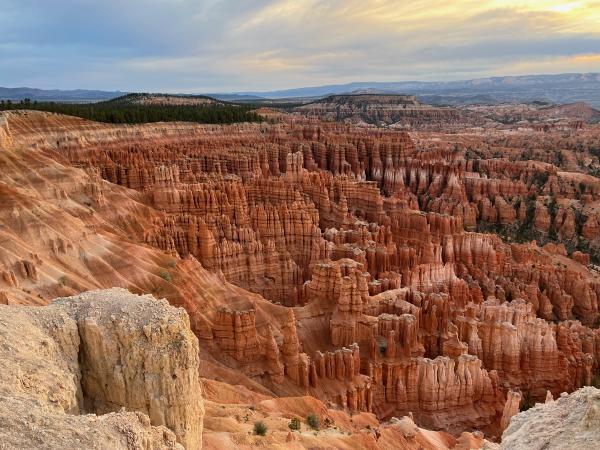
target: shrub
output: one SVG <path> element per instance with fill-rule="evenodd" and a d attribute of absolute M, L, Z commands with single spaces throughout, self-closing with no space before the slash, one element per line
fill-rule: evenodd
<path fill-rule="evenodd" d="M 547 206 L 551 217 L 551 220 L 554 221 L 556 217 L 558 210 L 558 205 L 554 196 L 552 196 Z"/>
<path fill-rule="evenodd" d="M 170 282 L 172 281 L 172 277 L 170 273 L 164 269 L 160 271 L 159 276 L 165 280 L 165 281 Z"/>
<path fill-rule="evenodd" d="M 319 430 L 320 426 L 320 421 L 318 417 L 314 414 L 311 414 L 306 417 L 306 423 L 314 430 Z"/>
<path fill-rule="evenodd" d="M 582 211 L 580 209 L 572 208 L 572 210 L 574 214 L 576 230 L 577 234 L 580 235 L 582 234 L 583 225 L 584 225 L 587 219 L 587 217 L 583 215 Z"/>
<path fill-rule="evenodd" d="M 538 187 L 542 187 L 547 183 L 549 176 L 549 174 L 545 172 L 535 172 L 532 177 L 532 183 L 538 186 Z"/>
<path fill-rule="evenodd" d="M 535 199 L 527 198 L 526 203 L 526 216 L 524 221 L 521 227 L 521 233 L 526 230 L 530 230 L 533 227 L 534 223 L 536 208 L 536 204 Z"/>
<path fill-rule="evenodd" d="M 265 436 L 267 432 L 267 427 L 265 423 L 261 421 L 258 421 L 254 423 L 253 431 L 255 435 Z"/>
<path fill-rule="evenodd" d="M 290 429 L 291 430 L 300 430 L 301 426 L 300 420 L 296 417 L 295 417 L 291 419 L 288 425 L 288 426 Z"/>

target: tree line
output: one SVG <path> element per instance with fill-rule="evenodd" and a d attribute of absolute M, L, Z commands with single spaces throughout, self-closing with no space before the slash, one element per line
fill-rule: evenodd
<path fill-rule="evenodd" d="M 118 124 L 135 124 L 155 122 L 168 122 L 173 121 L 194 122 L 212 124 L 225 124 L 243 122 L 259 122 L 264 121 L 259 115 L 253 112 L 251 106 L 218 103 L 203 105 L 145 105 L 111 101 L 85 104 L 79 103 L 38 102 L 25 99 L 19 102 L 14 102 L 7 100 L 0 100 L 0 111 L 28 109 L 68 115 L 99 122 Z"/>

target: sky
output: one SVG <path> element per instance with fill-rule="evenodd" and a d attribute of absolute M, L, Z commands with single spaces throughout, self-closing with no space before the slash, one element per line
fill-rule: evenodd
<path fill-rule="evenodd" d="M 224 92 L 269 90 L 359 81 L 440 81 L 511 75 L 574 72 L 600 72 L 600 1 L 430 0 L 86 0 L 0 0 L 0 86 L 70 89 L 76 88 L 133 91 L 194 92 Z"/>

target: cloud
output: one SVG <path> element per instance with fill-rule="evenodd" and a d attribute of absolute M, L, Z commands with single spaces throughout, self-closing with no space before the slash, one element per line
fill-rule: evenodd
<path fill-rule="evenodd" d="M 569 71 L 600 71 L 600 62 L 594 56 L 600 47 L 600 2 L 573 1 L 467 0 L 444 1 L 340 0 L 120 0 L 4 0 L 0 5 L 0 56 L 3 68 L 0 74 L 0 85 L 29 85 L 48 88 L 89 88 L 189 92 L 271 89 L 360 80 L 453 79 L 493 75 Z"/>

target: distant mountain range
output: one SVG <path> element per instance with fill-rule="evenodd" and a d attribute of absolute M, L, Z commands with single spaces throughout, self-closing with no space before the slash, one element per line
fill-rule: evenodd
<path fill-rule="evenodd" d="M 582 74 L 539 75 L 494 77 L 468 80 L 441 82 L 423 82 L 415 81 L 393 82 L 357 82 L 344 84 L 309 87 L 285 90 L 262 92 L 240 92 L 239 95 L 248 95 L 266 98 L 293 98 L 322 97 L 334 94 L 356 93 L 405 94 L 417 95 L 422 102 L 432 104 L 460 105 L 465 104 L 544 101 L 545 102 L 562 104 L 583 101 L 600 108 L 600 73 Z"/>
<path fill-rule="evenodd" d="M 404 81 L 398 82 L 358 82 L 343 84 L 318 86 L 284 90 L 253 92 L 219 93 L 204 93 L 220 100 L 238 102 L 250 102 L 273 99 L 313 100 L 331 95 L 353 93 L 386 94 L 416 94 L 421 102 L 439 105 L 489 104 L 512 102 L 528 102 L 539 101 L 558 104 L 564 104 L 584 101 L 597 108 L 600 108 L 600 73 L 516 76 L 494 77 L 459 81 L 437 82 Z M 91 90 L 44 90 L 29 88 L 0 88 L 0 99 L 21 100 L 25 98 L 41 101 L 82 102 L 106 100 L 124 95 L 126 92 Z"/>
<path fill-rule="evenodd" d="M 77 90 L 47 90 L 25 87 L 10 88 L 0 87 L 0 100 L 20 101 L 27 98 L 33 101 L 47 101 L 70 102 L 93 102 L 107 100 L 121 96 L 126 92 L 114 91 L 90 90 L 75 89 Z"/>

